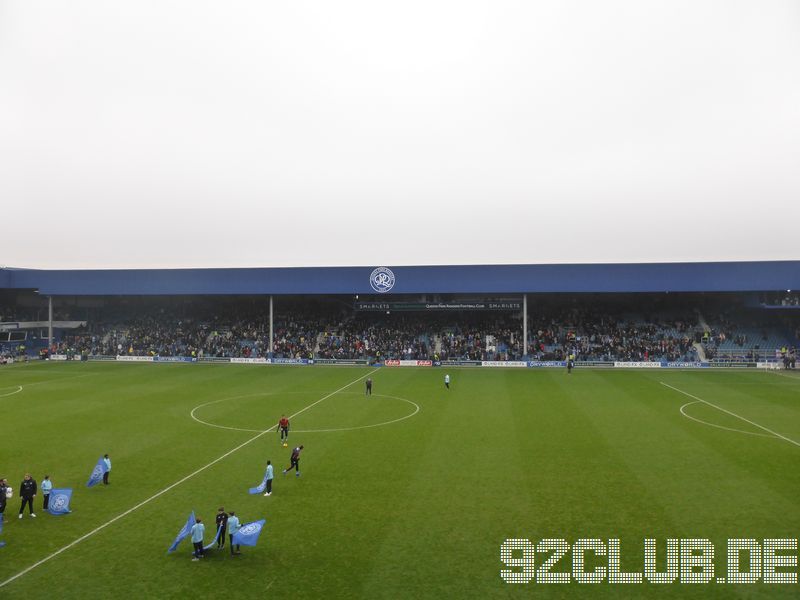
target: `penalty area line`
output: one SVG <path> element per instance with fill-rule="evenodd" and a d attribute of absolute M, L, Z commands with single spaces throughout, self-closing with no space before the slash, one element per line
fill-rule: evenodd
<path fill-rule="evenodd" d="M 746 418 L 733 412 L 677 388 L 662 381 L 661 380 L 660 384 L 682 394 L 695 400 L 706 404 L 718 410 L 748 423 L 770 434 L 775 437 L 788 442 L 796 446 L 800 447 L 800 443 Z"/>
<path fill-rule="evenodd" d="M 274 429 L 271 428 L 261 432 L 212 461 L 174 483 L 87 533 L 9 578 L 0 583 L 1 588 L 23 576 L 34 569 L 83 541 L 119 520 L 135 511 L 224 459 Z M 290 419 L 302 413 L 378 371 L 378 368 L 368 373 L 308 405 L 290 417 Z"/>

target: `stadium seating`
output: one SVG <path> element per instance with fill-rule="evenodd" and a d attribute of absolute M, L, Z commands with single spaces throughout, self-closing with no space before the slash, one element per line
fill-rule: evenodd
<path fill-rule="evenodd" d="M 720 304 L 705 308 L 704 315 L 684 302 L 643 305 L 629 301 L 542 302 L 529 308 L 528 320 L 528 347 L 523 349 L 522 320 L 519 312 L 465 311 L 454 312 L 436 311 L 397 312 L 356 310 L 351 305 L 333 301 L 301 301 L 289 303 L 274 314 L 273 357 L 282 358 L 457 360 L 562 360 L 572 352 L 581 360 L 598 361 L 699 361 L 694 343 L 701 340 L 707 359 L 729 360 L 774 354 L 774 349 L 795 344 L 793 323 L 763 317 L 764 310 L 755 316 L 741 307 L 727 308 Z M 226 298 L 185 300 L 178 304 L 153 300 L 112 304 L 95 313 L 83 330 L 64 332 L 52 352 L 74 351 L 102 355 L 128 354 L 140 355 L 259 358 L 269 355 L 269 321 L 267 307 L 263 301 Z"/>

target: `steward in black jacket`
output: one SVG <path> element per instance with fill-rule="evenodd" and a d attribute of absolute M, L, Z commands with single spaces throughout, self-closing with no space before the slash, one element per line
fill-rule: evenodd
<path fill-rule="evenodd" d="M 30 474 L 26 474 L 24 479 L 20 485 L 20 495 L 22 502 L 19 513 L 20 518 L 22 517 L 23 511 L 26 504 L 28 504 L 30 513 L 32 517 L 36 517 L 33 511 L 33 499 L 37 492 L 37 484 L 35 480 L 33 480 Z"/>

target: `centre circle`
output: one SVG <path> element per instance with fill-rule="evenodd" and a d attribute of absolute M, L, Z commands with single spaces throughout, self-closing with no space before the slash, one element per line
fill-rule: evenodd
<path fill-rule="evenodd" d="M 320 408 L 326 408 L 329 412 L 333 403 L 344 398 L 355 407 L 361 408 L 366 407 L 370 409 L 378 407 L 377 402 L 383 403 L 388 400 L 394 403 L 403 403 L 409 406 L 405 414 L 391 418 L 377 419 L 373 422 L 359 425 L 349 426 L 309 428 L 291 428 L 292 433 L 314 433 L 358 430 L 385 426 L 411 418 L 420 411 L 419 405 L 411 400 L 391 395 L 379 394 L 366 395 L 355 392 L 343 392 L 323 399 L 317 398 L 293 413 L 287 409 L 270 403 L 270 417 L 274 422 L 261 429 L 216 423 L 214 418 L 202 415 L 204 408 L 222 404 L 253 400 L 259 398 L 265 398 L 303 395 L 313 397 L 311 392 L 258 392 L 254 393 L 218 399 L 198 405 L 191 410 L 190 417 L 197 422 L 207 426 L 236 431 L 259 433 L 276 429 L 278 420 L 284 413 L 291 419 L 295 418 L 302 419 L 305 412 L 315 410 L 315 406 L 324 399 L 326 403 L 320 404 Z M 245 411 L 236 412 L 239 419 L 249 414 L 254 419 L 261 419 L 261 411 Z M 229 412 L 236 409 L 231 408 Z"/>

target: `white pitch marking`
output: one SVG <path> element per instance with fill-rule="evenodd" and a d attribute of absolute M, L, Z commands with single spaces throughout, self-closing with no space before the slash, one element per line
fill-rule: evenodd
<path fill-rule="evenodd" d="M 23 387 L 27 387 L 61 381 L 90 376 L 97 374 L 95 373 L 86 373 L 84 374 L 71 376 L 52 379 L 30 383 L 26 383 Z"/>
<path fill-rule="evenodd" d="M 23 390 L 23 386 L 19 386 L 18 385 L 16 390 L 12 392 L 3 394 L 0 394 L 0 398 L 9 396 L 14 395 L 21 392 Z M 0 388 L 1 389 L 9 389 L 7 388 Z"/>
<path fill-rule="evenodd" d="M 0 588 L 14 581 L 46 562 L 124 517 L 210 467 L 267 433 L 271 429 L 259 433 L 221 456 L 136 505 L 89 532 L 11 577 L 0 583 Z M 338 393 L 379 370 L 375 369 L 316 401 L 294 414 L 290 418 L 296 416 Z"/>
<path fill-rule="evenodd" d="M 753 432 L 732 428 L 701 420 L 686 413 L 684 410 L 688 406 L 699 403 L 699 401 L 693 401 L 682 405 L 679 409 L 682 415 L 696 422 L 721 429 L 733 432 L 777 439 L 775 436 L 763 433 Z"/>
<path fill-rule="evenodd" d="M 90 376 L 96 375 L 96 373 L 86 373 L 83 374 L 72 376 L 53 379 L 37 382 L 26 384 L 24 385 L 28 387 L 35 385 L 40 385 L 54 382 L 61 381 Z"/>
<path fill-rule="evenodd" d="M 6 397 L 17 394 L 23 391 L 24 387 L 27 387 L 49 383 L 57 381 L 62 381 L 67 379 L 71 379 L 93 375 L 93 373 L 79 375 L 61 378 L 54 379 L 31 383 L 26 383 L 25 386 L 18 385 L 16 390 L 10 393 L 0 394 L 0 398 Z M 8 389 L 14 386 L 7 386 L 0 389 Z"/>
<path fill-rule="evenodd" d="M 768 373 L 797 381 L 800 381 L 800 376 L 790 375 L 776 370 L 774 371 L 767 371 Z"/>
<path fill-rule="evenodd" d="M 662 385 L 680 393 L 697 401 L 702 402 L 719 410 L 746 422 L 773 435 L 773 436 L 784 440 L 796 446 L 800 447 L 800 443 L 797 442 L 787 437 L 739 415 L 696 396 L 670 385 L 662 381 L 661 384 Z"/>

